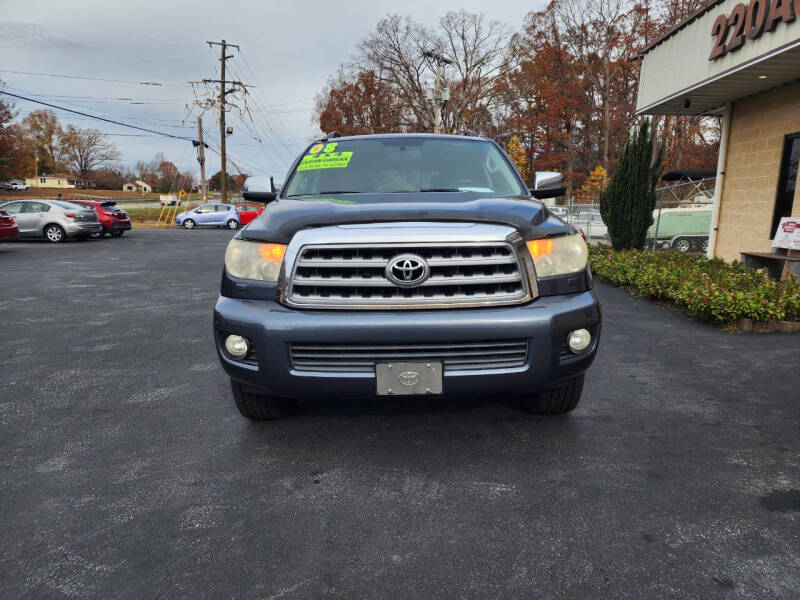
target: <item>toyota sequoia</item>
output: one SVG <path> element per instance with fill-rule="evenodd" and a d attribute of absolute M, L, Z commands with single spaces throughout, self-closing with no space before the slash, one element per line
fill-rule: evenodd
<path fill-rule="evenodd" d="M 229 376 L 236 405 L 243 416 L 254 420 L 276 419 L 288 414 L 302 398 L 368 398 L 410 395 L 461 398 L 478 395 L 519 399 L 526 410 L 547 415 L 574 410 L 582 394 L 584 375 L 597 353 L 602 314 L 590 273 L 586 243 L 576 228 L 551 213 L 541 199 L 564 194 L 562 175 L 539 172 L 530 191 L 511 160 L 495 142 L 476 136 L 403 134 L 342 137 L 332 134 L 311 144 L 294 162 L 280 191 L 268 180 L 251 181 L 245 198 L 274 198 L 260 216 L 238 232 L 226 248 L 220 295 L 212 318 L 219 361 Z"/>

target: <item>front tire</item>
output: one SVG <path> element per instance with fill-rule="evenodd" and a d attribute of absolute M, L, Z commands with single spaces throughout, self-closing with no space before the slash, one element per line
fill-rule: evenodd
<path fill-rule="evenodd" d="M 52 243 L 59 243 L 63 242 L 66 238 L 66 234 L 63 228 L 56 224 L 50 224 L 44 228 L 44 235 L 47 240 Z"/>
<path fill-rule="evenodd" d="M 523 399 L 523 408 L 527 411 L 536 414 L 554 415 L 559 414 L 564 414 L 570 412 L 577 406 L 581 396 L 584 383 L 584 375 L 583 374 L 569 380 L 565 383 L 557 387 L 545 390 L 535 395 Z"/>
<path fill-rule="evenodd" d="M 250 420 L 259 421 L 280 419 L 292 413 L 296 405 L 296 400 L 278 398 L 264 394 L 255 393 L 245 389 L 242 385 L 231 379 L 231 387 L 237 408 L 242 416 Z"/>
<path fill-rule="evenodd" d="M 678 238 L 673 242 L 672 247 L 678 251 L 682 253 L 688 252 L 691 248 L 691 241 L 687 238 Z"/>
<path fill-rule="evenodd" d="M 227 228 L 233 230 L 234 230 L 238 229 L 239 225 L 238 221 L 234 219 L 230 219 L 227 223 Z"/>
<path fill-rule="evenodd" d="M 124 233 L 124 230 L 116 230 L 110 232 L 110 235 L 115 238 L 117 237 L 121 237 Z"/>
<path fill-rule="evenodd" d="M 195 226 L 195 222 L 191 219 L 185 219 L 183 223 L 183 227 L 186 229 L 193 229 Z"/>

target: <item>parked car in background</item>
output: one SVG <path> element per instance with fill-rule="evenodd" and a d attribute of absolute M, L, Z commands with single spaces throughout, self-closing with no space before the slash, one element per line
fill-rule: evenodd
<path fill-rule="evenodd" d="M 13 188 L 9 183 L 5 182 L 0 182 L 0 192 L 8 192 L 13 191 Z"/>
<path fill-rule="evenodd" d="M 550 213 L 555 215 L 561 218 L 566 218 L 568 213 L 568 207 L 564 206 L 547 206 Z"/>
<path fill-rule="evenodd" d="M 9 213 L 14 219 L 19 229 L 19 237 L 43 237 L 51 242 L 58 243 L 68 238 L 87 238 L 93 233 L 98 233 L 102 230 L 102 226 L 98 220 L 95 212 L 87 207 L 63 201 L 53 200 L 21 200 L 0 204 L 0 210 Z"/>
<path fill-rule="evenodd" d="M 27 184 L 22 181 L 16 180 L 12 180 L 8 182 L 14 191 L 26 191 L 30 188 Z"/>
<path fill-rule="evenodd" d="M 16 238 L 19 234 L 19 230 L 13 217 L 6 211 L 0 209 L 0 240 L 7 240 Z"/>
<path fill-rule="evenodd" d="M 603 221 L 599 211 L 587 210 L 571 214 L 566 218 L 567 222 L 581 229 L 589 242 L 594 242 L 601 238 L 607 233 L 608 229 L 606 225 Z"/>
<path fill-rule="evenodd" d="M 187 229 L 192 229 L 199 226 L 203 226 L 226 227 L 232 230 L 238 229 L 242 223 L 239 214 L 236 209 L 235 205 L 227 204 L 217 204 L 207 203 L 190 210 L 179 213 L 175 218 L 176 224 Z"/>
<path fill-rule="evenodd" d="M 235 206 L 240 222 L 242 226 L 246 225 L 263 213 L 264 208 L 261 206 L 253 204 L 236 204 Z"/>
<path fill-rule="evenodd" d="M 103 226 L 102 231 L 92 235 L 91 237 L 100 238 L 107 234 L 116 237 L 122 236 L 124 232 L 131 229 L 131 220 L 125 211 L 116 206 L 116 202 L 112 201 L 105 201 L 105 202 L 86 200 L 70 200 L 71 203 L 78 204 L 90 208 L 95 211 L 99 222 Z"/>

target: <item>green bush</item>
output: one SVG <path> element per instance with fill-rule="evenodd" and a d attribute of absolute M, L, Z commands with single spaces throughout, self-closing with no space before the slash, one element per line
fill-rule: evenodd
<path fill-rule="evenodd" d="M 612 284 L 628 288 L 642 296 L 667 302 L 710 321 L 721 324 L 733 324 L 741 318 L 748 318 L 758 321 L 779 320 L 800 321 L 800 284 L 792 277 L 789 281 L 779 282 L 767 278 L 765 274 L 746 268 L 736 262 L 731 264 L 721 260 L 672 252 L 660 252 L 629 250 L 616 251 L 594 245 L 590 250 L 590 260 L 593 273 Z"/>

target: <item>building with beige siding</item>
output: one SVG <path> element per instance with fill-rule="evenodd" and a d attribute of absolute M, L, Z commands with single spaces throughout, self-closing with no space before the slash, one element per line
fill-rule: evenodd
<path fill-rule="evenodd" d="M 800 186 L 797 181 L 800 161 L 800 0 L 751 0 L 747 5 L 735 0 L 713 0 L 649 45 L 643 52 L 636 113 L 646 115 L 719 115 L 723 119 L 708 254 L 730 260 L 739 260 L 741 252 L 771 252 L 776 231 L 781 218 L 800 216 Z"/>
<path fill-rule="evenodd" d="M 36 177 L 30 177 L 26 178 L 26 183 L 29 188 L 45 188 L 72 189 L 80 187 L 87 187 L 85 180 L 68 175 L 63 175 L 56 174 L 52 175 L 43 175 Z"/>

